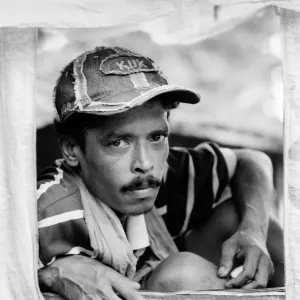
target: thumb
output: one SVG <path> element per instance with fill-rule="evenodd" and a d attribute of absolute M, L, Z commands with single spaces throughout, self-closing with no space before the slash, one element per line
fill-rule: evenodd
<path fill-rule="evenodd" d="M 233 263 L 236 252 L 236 248 L 235 244 L 231 243 L 227 243 L 225 242 L 222 247 L 222 250 L 220 262 L 220 267 L 218 271 L 218 276 L 222 277 L 226 277 L 229 273 L 231 270 L 233 266 Z"/>

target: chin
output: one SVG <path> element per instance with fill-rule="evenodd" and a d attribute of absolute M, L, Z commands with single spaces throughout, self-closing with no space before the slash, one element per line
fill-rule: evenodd
<path fill-rule="evenodd" d="M 142 210 L 140 210 L 134 211 L 129 213 L 129 215 L 133 216 L 142 215 L 140 214 L 145 214 L 151 210 L 153 206 L 149 207 L 151 208 L 146 208 Z"/>
<path fill-rule="evenodd" d="M 144 214 L 148 212 L 152 209 L 154 205 L 154 201 L 150 203 L 146 203 L 139 205 L 135 207 L 133 207 L 126 213 L 129 215 L 135 216 L 138 215 Z"/>

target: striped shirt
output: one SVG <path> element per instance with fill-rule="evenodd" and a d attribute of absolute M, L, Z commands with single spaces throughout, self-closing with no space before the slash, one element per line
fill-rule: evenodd
<path fill-rule="evenodd" d="M 200 226 L 211 215 L 212 209 L 230 197 L 229 181 L 235 171 L 236 159 L 235 155 L 230 149 L 222 148 L 212 143 L 203 143 L 192 149 L 182 148 L 171 148 L 168 160 L 168 165 L 155 205 L 163 219 L 170 234 L 174 238 L 179 237 L 195 226 Z M 47 168 L 39 174 L 37 194 L 38 208 L 39 248 L 40 267 L 50 264 L 58 257 L 73 254 L 83 254 L 91 256 L 93 251 L 90 244 L 88 229 L 85 222 L 82 203 L 79 189 L 68 173 L 63 160 L 57 160 L 53 166 Z"/>

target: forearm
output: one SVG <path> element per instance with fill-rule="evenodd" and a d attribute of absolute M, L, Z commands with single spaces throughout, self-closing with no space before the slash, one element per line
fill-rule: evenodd
<path fill-rule="evenodd" d="M 71 255 L 56 260 L 49 266 L 43 269 L 39 270 L 38 276 L 40 286 L 48 291 L 54 292 L 68 300 L 72 300 L 89 299 L 93 300 L 100 299 L 116 299 L 118 293 L 121 298 L 127 300 L 146 300 L 136 291 L 141 287 L 138 283 L 133 281 L 122 275 L 113 269 L 91 258 L 79 255 Z"/>
<path fill-rule="evenodd" d="M 272 164 L 269 158 L 264 153 L 250 150 L 236 150 L 234 151 L 237 156 L 237 163 L 236 170 L 231 182 L 232 194 L 238 210 L 241 220 L 239 228 L 240 231 L 249 231 L 259 232 L 262 236 L 266 238 L 268 229 L 270 206 L 273 194 L 273 175 Z"/>

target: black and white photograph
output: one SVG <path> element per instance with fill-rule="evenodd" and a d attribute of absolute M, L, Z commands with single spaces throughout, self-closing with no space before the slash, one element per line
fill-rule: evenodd
<path fill-rule="evenodd" d="M 211 299 L 296 299 L 300 292 L 300 261 L 298 257 L 300 204 L 300 120 L 299 116 L 300 64 L 300 8 L 297 1 L 178 1 L 172 4 L 168 1 L 90 1 L 75 4 L 64 0 L 61 4 L 49 2 L 48 13 L 31 0 L 23 16 L 19 16 L 23 3 L 11 19 L 5 17 L 0 32 L 0 157 L 2 166 L 0 191 L 2 232 L 0 236 L 1 258 L 0 282 L 6 299 L 84 300 Z M 42 15 L 28 11 L 35 6 Z"/>

